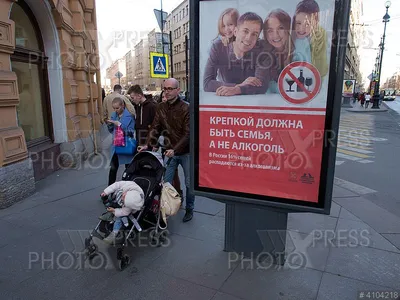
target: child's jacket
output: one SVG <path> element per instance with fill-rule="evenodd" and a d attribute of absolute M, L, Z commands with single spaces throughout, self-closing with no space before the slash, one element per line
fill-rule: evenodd
<path fill-rule="evenodd" d="M 137 193 L 137 197 L 130 197 L 131 201 L 129 207 L 122 205 L 122 208 L 116 208 L 114 213 L 116 217 L 128 216 L 133 210 L 137 211 L 141 209 L 144 203 L 144 193 L 141 187 L 132 181 L 119 181 L 107 187 L 104 191 L 105 194 L 109 195 L 116 192 L 122 194 L 123 192 L 132 191 Z"/>

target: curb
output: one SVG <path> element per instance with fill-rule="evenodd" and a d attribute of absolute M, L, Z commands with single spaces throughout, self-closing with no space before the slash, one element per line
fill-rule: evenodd
<path fill-rule="evenodd" d="M 381 112 L 385 112 L 389 111 L 390 108 L 385 104 L 382 101 L 381 108 L 379 109 L 372 109 L 354 108 L 346 108 L 346 111 L 352 112 L 363 113 L 372 113 Z M 382 108 L 382 106 L 385 106 L 385 108 Z"/>
<path fill-rule="evenodd" d="M 361 113 L 373 113 L 382 112 L 386 112 L 389 110 L 387 109 L 383 109 L 365 110 L 366 111 L 361 110 L 349 109 L 345 109 L 350 112 Z"/>

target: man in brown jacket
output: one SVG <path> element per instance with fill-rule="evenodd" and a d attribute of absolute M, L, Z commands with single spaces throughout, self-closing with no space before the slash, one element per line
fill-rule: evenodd
<path fill-rule="evenodd" d="M 165 173 L 164 180 L 172 184 L 175 172 L 180 164 L 184 171 L 186 190 L 186 212 L 182 222 L 190 221 L 193 217 L 193 213 L 195 197 L 190 191 L 190 147 L 189 143 L 190 139 L 190 120 L 189 105 L 178 97 L 180 92 L 179 83 L 176 79 L 170 78 L 164 82 L 163 92 L 166 98 L 166 102 L 160 103 L 157 107 L 156 114 L 147 138 L 146 146 L 141 149 L 141 151 L 151 148 L 157 147 L 158 143 L 158 139 L 160 135 L 164 135 L 164 145 L 166 150 L 165 155 L 170 159 Z"/>

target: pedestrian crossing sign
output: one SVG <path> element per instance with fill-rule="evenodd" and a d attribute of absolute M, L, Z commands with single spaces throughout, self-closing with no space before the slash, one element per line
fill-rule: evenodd
<path fill-rule="evenodd" d="M 169 55 L 155 52 L 150 52 L 150 69 L 151 77 L 154 78 L 169 78 L 168 65 L 168 56 Z"/>

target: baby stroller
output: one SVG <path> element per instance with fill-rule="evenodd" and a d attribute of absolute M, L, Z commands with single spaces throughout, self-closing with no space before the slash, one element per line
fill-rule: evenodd
<path fill-rule="evenodd" d="M 123 237 L 116 242 L 117 250 L 117 256 L 120 270 L 125 269 L 130 263 L 130 258 L 128 254 L 123 254 L 123 250 L 127 244 L 128 240 L 134 237 L 134 229 L 138 232 L 142 232 L 144 228 L 151 231 L 149 235 L 152 245 L 160 246 L 166 238 L 166 225 L 162 220 L 159 203 L 162 189 L 162 180 L 165 169 L 163 160 L 161 154 L 157 152 L 144 151 L 136 154 L 128 167 L 122 175 L 122 180 L 127 181 L 133 181 L 141 187 L 144 193 L 144 204 L 140 211 L 133 213 L 126 218 L 126 222 L 120 231 Z M 88 258 L 92 259 L 98 254 L 98 247 L 93 241 L 93 236 L 103 240 L 113 229 L 113 221 L 105 221 L 101 220 L 85 241 L 85 251 Z M 109 205 L 112 195 L 108 195 L 106 199 L 102 199 L 105 206 Z"/>

